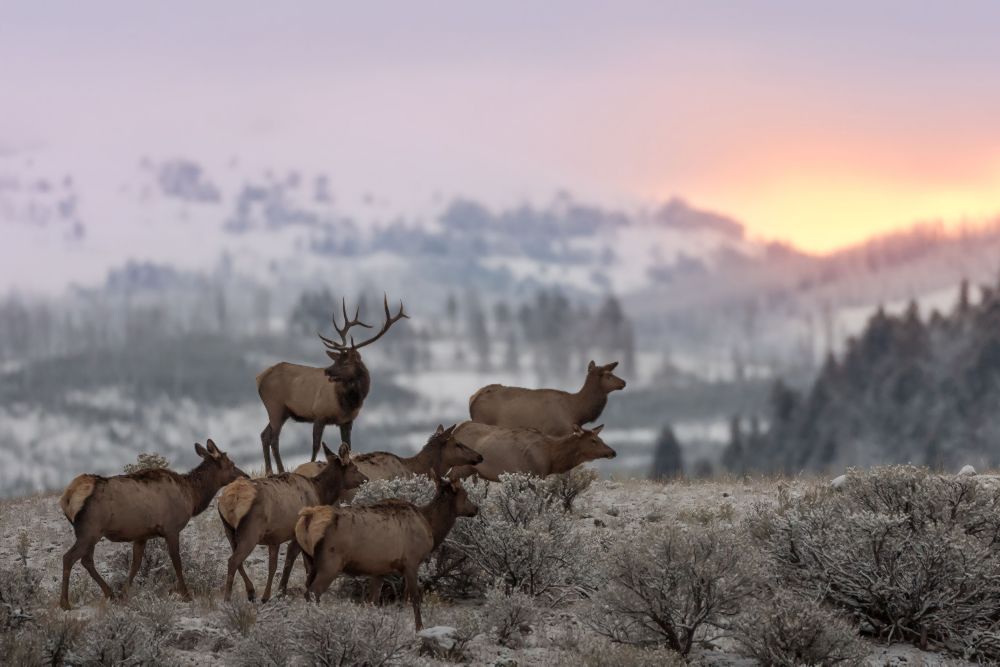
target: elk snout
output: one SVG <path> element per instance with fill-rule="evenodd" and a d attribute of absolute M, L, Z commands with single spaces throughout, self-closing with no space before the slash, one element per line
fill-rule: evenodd
<path fill-rule="evenodd" d="M 607 454 L 606 452 L 603 458 L 612 459 L 616 458 L 617 454 L 616 451 L 610 448 L 607 448 Z"/>

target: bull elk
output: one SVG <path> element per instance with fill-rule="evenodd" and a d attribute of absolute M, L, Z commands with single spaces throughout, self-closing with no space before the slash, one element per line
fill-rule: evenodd
<path fill-rule="evenodd" d="M 191 519 L 206 509 L 219 489 L 239 478 L 247 476 L 209 439 L 206 448 L 196 442 L 195 450 L 203 461 L 186 475 L 163 469 L 151 469 L 129 474 L 107 477 L 90 474 L 79 475 L 67 487 L 60 499 L 60 507 L 73 527 L 76 539 L 71 548 L 64 554 L 60 606 L 64 609 L 70 609 L 68 590 L 71 570 L 77 560 L 82 560 L 83 566 L 100 587 L 105 597 L 112 597 L 112 590 L 96 569 L 93 558 L 95 544 L 103 537 L 115 542 L 132 541 L 133 555 L 123 594 L 127 592 L 140 567 L 147 540 L 154 537 L 163 537 L 176 574 L 178 591 L 183 598 L 189 600 L 190 596 L 183 576 L 179 545 L 179 534 Z"/>
<path fill-rule="evenodd" d="M 510 429 L 471 422 L 465 422 L 457 427 L 455 435 L 458 440 L 481 454 L 484 460 L 477 465 L 454 469 L 454 475 L 464 478 L 474 473 L 487 480 L 498 481 L 501 474 L 510 473 L 526 473 L 540 477 L 567 472 L 580 464 L 602 458 L 615 458 L 616 452 L 599 437 L 603 424 L 590 430 L 575 426 L 569 435 L 550 436 L 533 429 Z"/>
<path fill-rule="evenodd" d="M 480 389 L 470 399 L 469 409 L 472 422 L 511 428 L 534 428 L 548 435 L 565 435 L 572 431 L 573 426 L 579 426 L 596 420 L 604 410 L 609 393 L 626 388 L 626 382 L 612 373 L 618 361 L 600 367 L 590 360 L 585 381 L 581 389 L 574 393 L 552 389 L 530 389 L 493 384 Z"/>
<path fill-rule="evenodd" d="M 353 326 L 373 328 L 358 319 L 360 305 L 356 310 L 354 318 L 349 318 L 345 299 L 342 303 L 344 327 L 338 326 L 335 313 L 332 318 L 334 327 L 340 338 L 340 342 L 319 335 L 333 364 L 325 369 L 282 362 L 270 367 L 256 377 L 258 392 L 267 412 L 269 422 L 261 434 L 266 473 L 272 474 L 271 452 L 279 472 L 285 472 L 279 451 L 279 434 L 287 419 L 314 424 L 311 462 L 316 460 L 325 427 L 331 423 L 339 426 L 342 441 L 350 444 L 352 426 L 370 390 L 370 376 L 358 350 L 381 338 L 395 322 L 407 317 L 401 301 L 397 315 L 390 314 L 387 295 L 384 299 L 385 320 L 380 330 L 374 337 L 357 344 L 347 334 Z"/>
<path fill-rule="evenodd" d="M 286 473 L 254 480 L 240 479 L 226 486 L 220 495 L 218 509 L 228 539 L 233 550 L 229 559 L 224 594 L 226 600 L 230 599 L 235 574 L 238 570 L 244 582 L 249 600 L 254 600 L 254 587 L 243 567 L 244 561 L 258 544 L 267 545 L 269 553 L 267 583 L 261 602 L 269 600 L 281 543 L 288 543 L 279 591 L 284 594 L 292 567 L 300 552 L 294 533 L 299 511 L 305 507 L 321 504 L 336 504 L 344 490 L 358 487 L 367 479 L 351 461 L 349 445 L 343 442 L 338 455 L 330 451 L 324 443 L 322 447 L 328 463 L 315 478 L 307 478 L 295 473 Z"/>
<path fill-rule="evenodd" d="M 306 556 L 308 567 L 306 598 L 313 596 L 318 600 L 340 573 L 372 577 L 369 593 L 371 602 L 377 598 L 383 576 L 402 573 L 413 608 L 416 630 L 422 629 L 421 604 L 422 596 L 417 574 L 419 566 L 450 532 L 458 516 L 475 516 L 479 509 L 470 500 L 460 482 L 452 479 L 438 480 L 438 492 L 431 502 L 421 508 L 402 500 L 385 500 L 371 506 L 357 507 L 310 507 L 302 510 L 295 528 L 296 539 Z"/>

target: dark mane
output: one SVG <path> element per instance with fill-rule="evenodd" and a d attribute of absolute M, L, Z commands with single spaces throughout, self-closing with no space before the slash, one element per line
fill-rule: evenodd
<path fill-rule="evenodd" d="M 123 477 L 142 482 L 169 481 L 178 481 L 182 476 L 181 474 L 166 468 L 153 468 L 141 470 L 136 472 L 120 475 Z"/>

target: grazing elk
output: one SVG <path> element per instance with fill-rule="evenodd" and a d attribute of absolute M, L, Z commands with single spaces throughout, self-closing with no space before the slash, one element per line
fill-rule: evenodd
<path fill-rule="evenodd" d="M 64 555 L 60 607 L 70 609 L 68 590 L 71 570 L 77 560 L 82 560 L 83 566 L 97 583 L 106 597 L 112 597 L 112 590 L 96 569 L 93 559 L 94 547 L 102 537 L 114 542 L 133 542 L 133 554 L 129 572 L 123 591 L 125 595 L 138 571 L 143 557 L 147 540 L 154 537 L 163 537 L 176 574 L 179 594 L 186 600 L 191 599 L 183 576 L 178 537 L 190 519 L 205 510 L 219 489 L 245 475 L 212 440 L 207 440 L 207 449 L 196 443 L 195 450 L 202 459 L 201 464 L 187 474 L 181 474 L 165 469 L 151 469 L 129 474 L 107 477 L 90 474 L 78 475 L 68 486 L 60 499 L 60 507 L 73 526 L 76 541 Z"/>
<path fill-rule="evenodd" d="M 470 417 L 473 422 L 510 428 L 534 428 L 548 435 L 563 435 L 571 432 L 573 426 L 581 426 L 597 419 L 605 407 L 609 393 L 626 388 L 626 382 L 612 373 L 619 362 L 598 366 L 590 360 L 586 379 L 581 389 L 575 393 L 551 389 L 530 389 L 493 384 L 479 389 L 469 400 Z"/>
<path fill-rule="evenodd" d="M 352 460 L 369 479 L 389 479 L 414 475 L 424 475 L 433 480 L 439 479 L 445 472 L 454 467 L 473 465 L 481 462 L 483 458 L 480 454 L 462 443 L 455 436 L 455 424 L 446 429 L 442 425 L 438 425 L 437 429 L 418 453 L 410 457 L 401 457 L 392 453 L 379 451 L 354 455 Z M 307 476 L 316 476 L 325 466 L 320 462 L 308 462 L 297 467 L 295 473 Z M 353 498 L 353 494 L 348 494 L 347 499 Z"/>
<path fill-rule="evenodd" d="M 306 555 L 308 570 L 306 598 L 313 596 L 318 600 L 340 573 L 372 577 L 369 593 L 369 601 L 376 601 L 381 588 L 381 577 L 402 573 L 413 608 L 416 630 L 422 629 L 420 588 L 417 575 L 419 566 L 446 537 L 458 516 L 475 516 L 479 510 L 469 499 L 460 482 L 453 479 L 438 480 L 438 493 L 431 502 L 421 508 L 405 501 L 393 499 L 362 507 L 312 507 L 303 509 L 295 528 L 296 540 Z"/>
<path fill-rule="evenodd" d="M 385 321 L 380 331 L 373 337 L 358 344 L 347 333 L 354 326 L 372 328 L 358 319 L 359 306 L 353 319 L 348 318 L 346 301 L 342 301 L 344 327 L 338 327 L 335 314 L 332 323 L 342 341 L 337 342 L 320 335 L 327 348 L 327 355 L 335 362 L 325 369 L 282 362 L 270 367 L 256 377 L 258 392 L 267 411 L 268 423 L 261 435 L 267 475 L 272 473 L 271 455 L 272 451 L 279 472 L 285 472 L 279 451 L 279 436 L 283 425 L 289 419 L 313 424 L 312 462 L 316 460 L 325 426 L 331 424 L 339 425 L 342 442 L 350 444 L 352 426 L 370 390 L 370 376 L 359 352 L 360 348 L 372 344 L 384 335 L 396 321 L 409 317 L 404 313 L 402 301 L 396 316 L 391 315 L 386 295 L 384 299 Z"/>
<path fill-rule="evenodd" d="M 590 430 L 575 426 L 569 435 L 553 436 L 546 435 L 534 429 L 510 429 L 471 422 L 464 422 L 455 430 L 455 437 L 461 442 L 483 455 L 483 461 L 477 465 L 454 469 L 453 474 L 461 479 L 475 473 L 489 481 L 499 481 L 499 475 L 507 473 L 526 473 L 540 477 L 567 472 L 581 463 L 603 458 L 614 458 L 617 453 L 599 438 L 603 424 Z"/>
<path fill-rule="evenodd" d="M 344 490 L 358 487 L 367 479 L 351 461 L 349 445 L 342 443 L 338 456 L 328 449 L 324 442 L 323 449 L 328 463 L 315 478 L 307 478 L 295 473 L 286 473 L 254 480 L 240 479 L 226 486 L 220 495 L 218 509 L 233 552 L 229 559 L 224 594 L 226 600 L 230 600 L 235 574 L 238 570 L 244 582 L 249 600 L 254 600 L 254 587 L 243 567 L 244 561 L 257 545 L 267 545 L 269 554 L 267 583 L 261 602 L 269 601 L 281 543 L 288 543 L 279 590 L 281 594 L 285 593 L 290 573 L 300 550 L 295 540 L 295 525 L 301 508 L 322 504 L 335 504 Z"/>

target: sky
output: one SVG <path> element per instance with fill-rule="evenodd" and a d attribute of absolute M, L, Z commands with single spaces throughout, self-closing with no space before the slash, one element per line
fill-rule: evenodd
<path fill-rule="evenodd" d="M 442 196 L 468 195 L 498 206 L 546 200 L 562 189 L 582 200 L 623 207 L 652 207 L 674 195 L 744 221 L 754 236 L 786 240 L 806 250 L 824 252 L 919 221 L 980 221 L 1000 213 L 1000 16 L 998 2 L 627 2 L 550 1 L 546 2 L 254 2 L 70 2 L 7 0 L 0 9 L 0 155 L 54 149 L 99 163 L 145 155 L 229 159 L 327 170 L 338 193 L 376 193 L 406 212 Z"/>

